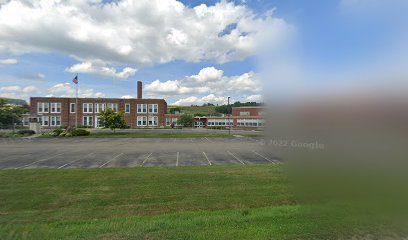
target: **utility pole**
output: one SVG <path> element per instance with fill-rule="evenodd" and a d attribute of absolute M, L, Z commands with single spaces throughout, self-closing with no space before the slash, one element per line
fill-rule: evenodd
<path fill-rule="evenodd" d="M 229 109 L 230 101 L 230 97 L 228 97 L 227 111 L 228 117 L 228 124 L 229 128 L 228 126 L 229 131 L 229 135 L 231 135 L 231 131 L 230 118 Z"/>

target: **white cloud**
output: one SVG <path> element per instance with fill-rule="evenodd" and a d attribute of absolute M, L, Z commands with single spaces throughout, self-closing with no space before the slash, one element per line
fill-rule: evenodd
<path fill-rule="evenodd" d="M 110 68 L 106 66 L 106 64 L 100 61 L 86 61 L 88 62 L 84 62 L 77 64 L 65 69 L 65 71 L 73 73 L 83 73 L 92 74 L 115 78 L 126 79 L 132 76 L 134 76 L 137 71 L 137 69 L 132 68 L 128 67 L 124 68 L 121 72 L 116 72 L 118 71 L 114 68 Z"/>
<path fill-rule="evenodd" d="M 213 94 L 212 94 L 199 98 L 195 96 L 191 96 L 186 98 L 180 99 L 172 104 L 173 105 L 182 106 L 197 105 L 201 105 L 205 103 L 220 104 L 226 104 L 228 100 L 227 101 L 227 97 L 221 96 L 216 96 Z"/>
<path fill-rule="evenodd" d="M 272 11 L 262 14 L 257 14 L 245 5 L 237 4 L 232 1 L 221 1 L 211 6 L 203 4 L 192 8 L 177 0 L 121 0 L 105 3 L 99 0 L 67 1 L 51 0 L 47 1 L 29 0 L 15 0 L 2 4 L 0 11 L 0 52 L 7 53 L 46 52 L 60 52 L 68 54 L 81 61 L 101 60 L 107 63 L 143 64 L 164 63 L 176 60 L 182 60 L 190 62 L 198 62 L 204 60 L 209 60 L 221 63 L 244 59 L 256 53 L 257 41 L 268 36 L 273 36 L 273 40 L 268 43 L 276 47 L 285 42 L 284 38 L 291 27 L 283 20 L 272 16 Z"/>
<path fill-rule="evenodd" d="M 38 88 L 34 86 L 29 86 L 23 87 L 15 85 L 14 86 L 10 86 L 0 87 L 0 97 L 11 98 L 25 99 L 33 95 L 34 94 L 38 94 L 39 92 Z"/>
<path fill-rule="evenodd" d="M 263 99 L 262 95 L 258 94 L 254 95 L 251 95 L 246 97 L 245 100 L 251 102 L 259 102 L 263 101 Z"/>
<path fill-rule="evenodd" d="M 262 91 L 260 81 L 254 72 L 245 73 L 238 76 L 224 76 L 224 72 L 213 67 L 208 67 L 201 69 L 197 75 L 187 76 L 180 80 L 172 80 L 164 81 L 156 80 L 149 84 L 145 84 L 145 90 L 150 94 L 174 95 L 201 94 L 213 94 L 222 95 L 229 92 L 249 93 Z"/>
<path fill-rule="evenodd" d="M 195 86 L 191 87 L 183 86 L 183 81 L 176 80 L 172 81 L 171 80 L 164 82 L 158 81 L 160 80 L 156 80 L 149 84 L 146 84 L 144 88 L 148 93 L 153 94 L 180 94 L 205 93 L 210 91 L 210 87 L 200 86 Z"/>
<path fill-rule="evenodd" d="M 129 95 L 125 95 L 120 98 L 124 99 L 128 99 L 137 98 L 135 96 Z"/>
<path fill-rule="evenodd" d="M 59 83 L 49 88 L 47 97 L 75 97 L 76 93 L 76 89 L 69 83 Z M 79 97 L 90 98 L 94 98 L 103 97 L 106 95 L 100 92 L 96 92 L 92 89 L 79 89 L 78 94 Z"/>
<path fill-rule="evenodd" d="M 6 65 L 17 64 L 18 62 L 18 60 L 17 59 L 13 59 L 10 58 L 6 59 L 0 59 L 0 64 L 8 64 Z"/>

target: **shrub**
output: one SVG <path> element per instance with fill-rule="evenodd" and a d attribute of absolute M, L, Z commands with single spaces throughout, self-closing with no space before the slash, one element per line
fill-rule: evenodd
<path fill-rule="evenodd" d="M 65 129 L 59 128 L 55 129 L 51 132 L 53 133 L 49 135 L 58 136 L 65 131 L 63 130 Z"/>
<path fill-rule="evenodd" d="M 35 131 L 26 129 L 22 129 L 24 130 L 19 130 L 17 133 L 21 135 L 31 135 L 35 134 Z"/>
<path fill-rule="evenodd" d="M 72 136 L 86 136 L 90 135 L 90 131 L 83 129 L 76 129 L 71 132 Z"/>

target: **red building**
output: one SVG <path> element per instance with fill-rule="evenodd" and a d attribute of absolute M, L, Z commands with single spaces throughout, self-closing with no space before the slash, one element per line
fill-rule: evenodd
<path fill-rule="evenodd" d="M 165 115 L 167 111 L 167 104 L 165 100 L 161 99 L 142 99 L 142 83 L 138 80 L 137 95 L 137 99 L 101 98 L 77 98 L 41 97 L 30 97 L 30 115 L 31 121 L 38 121 L 42 127 L 50 127 L 73 126 L 77 125 L 97 128 L 101 127 L 98 120 L 98 115 L 101 110 L 110 109 L 117 111 L 122 111 L 126 114 L 125 118 L 127 125 L 131 128 L 149 128 L 164 127 L 166 124 L 165 119 Z"/>
<path fill-rule="evenodd" d="M 264 117 L 264 107 L 252 106 L 250 107 L 232 107 L 232 116 L 219 116 L 199 117 L 195 117 L 193 125 L 197 128 L 226 128 L 230 127 L 235 128 L 244 128 L 242 129 L 250 128 L 255 129 L 264 127 L 265 122 Z"/>

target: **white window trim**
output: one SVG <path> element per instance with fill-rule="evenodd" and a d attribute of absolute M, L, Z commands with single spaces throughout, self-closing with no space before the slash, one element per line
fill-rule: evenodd
<path fill-rule="evenodd" d="M 100 113 L 101 110 L 104 110 L 102 111 L 106 110 L 106 104 L 104 103 L 95 103 L 95 113 Z"/>
<path fill-rule="evenodd" d="M 42 102 L 38 102 L 37 105 L 37 113 L 49 113 L 50 109 L 50 104 L 48 103 Z M 46 105 L 48 110 L 49 111 L 44 111 L 45 107 Z M 40 110 L 40 105 L 42 109 L 42 111 L 40 111 Z"/>
<path fill-rule="evenodd" d="M 94 119 L 93 116 L 83 116 L 82 121 L 83 119 L 82 123 L 83 121 L 83 126 L 91 127 L 95 126 L 93 124 Z M 89 120 L 90 118 L 91 120 L 91 121 Z M 87 119 L 86 121 L 84 120 Z M 90 125 L 88 124 L 91 123 Z"/>
<path fill-rule="evenodd" d="M 148 125 L 151 126 L 155 127 L 158 126 L 158 117 L 156 116 L 149 116 L 148 119 Z M 149 123 L 152 122 L 152 124 Z"/>
<path fill-rule="evenodd" d="M 62 122 L 61 116 L 51 116 L 50 119 L 49 124 L 50 122 L 50 126 L 61 126 L 61 120 Z M 59 118 L 59 124 L 57 124 L 57 118 Z M 55 122 L 55 124 L 52 123 Z"/>
<path fill-rule="evenodd" d="M 52 106 L 50 107 L 51 113 L 61 113 L 61 103 L 56 102 L 49 104 Z M 53 111 L 53 107 L 55 110 L 56 111 Z M 59 112 L 58 109 L 58 105 L 59 107 Z"/>
<path fill-rule="evenodd" d="M 146 116 L 137 116 L 137 126 L 147 126 L 148 121 L 146 120 L 148 120 Z M 139 119 L 141 119 L 140 122 L 141 120 L 142 124 L 139 124 Z M 143 124 L 143 121 L 145 121 L 145 124 Z"/>
<path fill-rule="evenodd" d="M 93 113 L 93 108 L 93 103 L 83 103 L 83 113 Z M 85 111 L 85 106 L 87 106 L 86 109 L 88 111 Z M 90 107 L 88 106 L 92 106 L 90 109 Z M 89 110 L 91 109 L 91 111 Z"/>
<path fill-rule="evenodd" d="M 48 116 L 42 116 L 41 119 L 41 126 L 49 126 L 50 124 L 50 117 Z M 49 124 L 44 124 L 44 118 L 46 118 L 48 123 Z"/>
<path fill-rule="evenodd" d="M 118 110 L 118 104 L 116 103 L 107 103 L 106 105 L 106 109 L 111 109 L 117 112 Z"/>
<path fill-rule="evenodd" d="M 149 104 L 137 104 L 137 113 L 147 113 L 148 111 L 148 107 L 147 105 Z"/>
<path fill-rule="evenodd" d="M 158 104 L 148 104 L 148 112 L 150 113 L 157 114 L 158 112 Z M 152 111 L 149 110 L 151 109 Z"/>
<path fill-rule="evenodd" d="M 127 103 L 125 105 L 125 113 L 130 113 L 131 111 L 131 104 Z M 127 107 L 129 110 L 130 111 L 127 111 Z"/>
<path fill-rule="evenodd" d="M 103 128 L 103 126 L 98 126 L 98 122 L 100 118 L 99 116 L 95 116 L 95 128 Z"/>
<path fill-rule="evenodd" d="M 76 103 L 70 103 L 70 113 L 75 113 L 76 111 Z M 74 111 L 72 111 L 72 106 L 74 105 L 75 106 L 74 109 Z"/>

